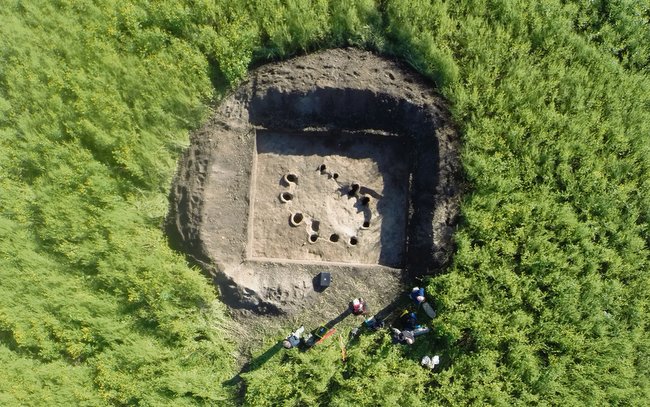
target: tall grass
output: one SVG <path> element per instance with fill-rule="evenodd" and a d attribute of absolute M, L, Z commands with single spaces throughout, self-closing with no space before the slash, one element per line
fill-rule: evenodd
<path fill-rule="evenodd" d="M 648 340 L 650 181 L 650 82 L 648 78 L 648 5 L 643 2 L 605 2 L 468 0 L 454 2 L 413 0 L 218 0 L 93 2 L 60 0 L 48 2 L 13 1 L 0 10 L 0 360 L 5 368 L 0 387 L 2 405 L 59 404 L 173 405 L 246 403 L 252 405 L 521 404 L 640 405 L 650 398 Z M 456 235 L 457 252 L 452 266 L 432 277 L 427 287 L 440 316 L 431 323 L 434 332 L 409 349 L 393 346 L 383 334 L 364 336 L 350 346 L 345 364 L 334 340 L 317 352 L 279 355 L 244 376 L 246 391 L 241 401 L 221 384 L 235 373 L 227 318 L 209 283 L 168 248 L 159 226 L 166 211 L 166 194 L 178 155 L 187 142 L 187 133 L 208 116 L 210 103 L 245 77 L 250 64 L 291 56 L 323 47 L 356 45 L 402 58 L 431 79 L 448 101 L 463 140 L 462 162 L 469 191 L 462 205 L 462 220 Z M 420 355 L 440 353 L 443 365 L 433 374 L 417 365 Z"/>

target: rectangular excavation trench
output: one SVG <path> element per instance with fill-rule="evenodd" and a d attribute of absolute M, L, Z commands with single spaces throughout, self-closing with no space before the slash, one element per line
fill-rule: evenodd
<path fill-rule="evenodd" d="M 350 132 L 335 134 L 323 131 L 281 132 L 263 130 L 257 132 L 252 170 L 247 254 L 248 260 L 261 260 L 315 263 L 374 265 L 403 268 L 405 260 L 406 230 L 408 218 L 409 174 L 409 148 L 406 137 L 380 133 Z"/>

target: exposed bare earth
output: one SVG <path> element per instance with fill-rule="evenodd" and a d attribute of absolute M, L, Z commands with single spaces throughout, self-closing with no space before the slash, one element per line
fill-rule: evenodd
<path fill-rule="evenodd" d="M 322 321 L 337 316 L 353 297 L 364 296 L 375 310 L 383 307 L 397 297 L 412 276 L 435 273 L 448 262 L 453 251 L 451 238 L 460 200 L 458 138 L 442 101 L 424 80 L 398 63 L 357 49 L 335 49 L 261 67 L 251 73 L 249 80 L 220 103 L 210 121 L 192 135 L 191 144 L 181 160 L 171 194 L 171 207 L 167 227 L 172 241 L 202 266 L 219 286 L 225 301 L 234 308 L 262 313 L 287 313 L 294 316 L 307 309 Z M 313 279 L 322 271 L 332 273 L 332 286 L 318 291 Z"/>
<path fill-rule="evenodd" d="M 285 133 L 258 132 L 256 160 L 253 173 L 254 179 L 249 230 L 253 231 L 249 239 L 252 258 L 303 260 L 318 262 L 336 262 L 381 265 L 400 268 L 404 265 L 408 203 L 408 162 L 401 158 L 408 152 L 402 137 L 353 134 L 335 134 L 331 132 Z"/>

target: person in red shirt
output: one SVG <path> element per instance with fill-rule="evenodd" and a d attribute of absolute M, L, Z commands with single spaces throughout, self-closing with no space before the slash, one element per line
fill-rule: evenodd
<path fill-rule="evenodd" d="M 351 304 L 352 309 L 352 313 L 355 315 L 362 315 L 366 314 L 368 310 L 366 301 L 362 299 L 364 298 L 359 297 L 354 299 Z"/>

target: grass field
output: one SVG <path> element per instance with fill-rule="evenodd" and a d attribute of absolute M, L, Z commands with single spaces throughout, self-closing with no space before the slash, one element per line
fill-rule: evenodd
<path fill-rule="evenodd" d="M 306 0 L 64 1 L 9 1 L 0 11 L 0 363 L 4 368 L 0 388 L 1 405 L 353 405 L 644 405 L 650 398 L 650 64 L 650 5 L 649 1 L 392 0 Z M 467 191 L 456 236 L 457 251 L 452 265 L 427 282 L 439 314 L 432 333 L 409 349 L 392 345 L 385 334 L 365 335 L 348 348 L 345 364 L 336 339 L 317 352 L 278 354 L 243 376 L 245 391 L 222 384 L 236 374 L 236 339 L 229 334 L 231 322 L 208 281 L 167 246 L 161 227 L 176 159 L 188 141 L 188 133 L 208 117 L 211 104 L 245 77 L 250 66 L 319 49 L 351 45 L 402 58 L 431 80 L 447 100 L 463 140 L 462 160 Z M 441 354 L 442 366 L 432 374 L 418 365 L 420 355 Z"/>

